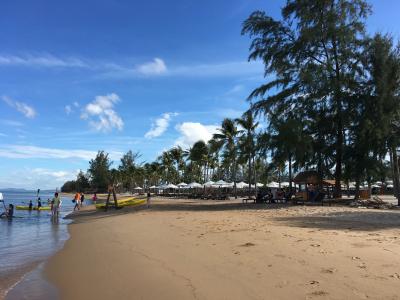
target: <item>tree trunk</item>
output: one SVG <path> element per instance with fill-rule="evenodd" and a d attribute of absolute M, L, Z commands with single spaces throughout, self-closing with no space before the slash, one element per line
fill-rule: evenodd
<path fill-rule="evenodd" d="M 359 199 L 360 189 L 360 180 L 359 176 L 357 176 L 356 181 L 356 186 L 355 195 L 354 199 L 357 200 Z"/>
<path fill-rule="evenodd" d="M 248 190 L 249 188 L 248 192 L 249 198 L 251 194 L 251 155 L 249 155 L 248 166 L 249 170 L 248 168 Z"/>
<path fill-rule="evenodd" d="M 393 172 L 393 183 L 395 194 L 396 199 L 397 197 L 398 202 L 398 206 L 400 206 L 400 189 L 399 174 L 398 159 L 396 149 L 395 147 L 392 147 L 391 152 L 391 157 Z"/>
<path fill-rule="evenodd" d="M 237 198 L 237 193 L 236 178 L 236 172 L 237 166 L 236 157 L 234 160 L 233 172 L 234 174 L 233 173 L 234 177 L 233 175 L 234 183 L 234 194 L 236 200 Z"/>
<path fill-rule="evenodd" d="M 257 183 L 257 174 L 256 165 L 255 154 L 253 157 L 253 168 L 254 174 L 255 190 L 255 197 L 257 200 L 257 190 L 258 192 Z"/>
<path fill-rule="evenodd" d="M 288 160 L 289 166 L 288 165 L 289 169 L 288 167 L 289 170 L 289 192 L 291 195 L 292 189 L 292 157 L 290 153 L 289 158 L 289 162 Z"/>

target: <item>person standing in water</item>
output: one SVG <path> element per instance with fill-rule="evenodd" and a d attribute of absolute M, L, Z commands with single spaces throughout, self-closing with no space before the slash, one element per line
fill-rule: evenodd
<path fill-rule="evenodd" d="M 37 205 L 38 209 L 42 207 L 41 199 L 39 196 L 38 200 L 38 204 Z"/>
<path fill-rule="evenodd" d="M 29 202 L 29 211 L 31 211 L 33 207 L 33 204 L 31 199 Z"/>
<path fill-rule="evenodd" d="M 80 203 L 81 201 L 80 205 L 82 208 L 85 198 L 83 191 L 81 194 Z"/>
<path fill-rule="evenodd" d="M 61 204 L 61 197 L 60 199 L 59 195 L 57 191 L 54 195 L 54 197 L 51 202 L 52 202 L 52 216 L 58 218 L 59 216 L 59 211 Z"/>
<path fill-rule="evenodd" d="M 80 205 L 81 197 L 79 192 L 78 191 L 75 195 L 74 200 L 75 201 L 74 212 L 76 209 L 80 210 Z"/>

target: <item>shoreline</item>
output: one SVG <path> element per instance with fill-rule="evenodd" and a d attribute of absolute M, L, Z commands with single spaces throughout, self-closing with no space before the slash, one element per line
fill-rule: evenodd
<path fill-rule="evenodd" d="M 66 224 L 67 228 L 68 238 L 64 242 L 62 246 L 49 256 L 40 260 L 35 261 L 20 268 L 3 273 L 5 274 L 0 274 L 0 281 L 5 285 L 0 287 L 0 300 L 8 300 L 11 294 L 19 295 L 18 296 L 14 296 L 10 299 L 19 299 L 19 296 L 22 295 L 25 289 L 32 290 L 32 286 L 28 283 L 25 282 L 27 277 L 31 277 L 27 280 L 36 282 L 43 281 L 42 285 L 48 285 L 44 274 L 44 270 L 48 260 L 64 248 L 65 245 L 71 237 L 69 227 L 74 221 L 74 210 L 65 215 L 63 219 L 73 220 L 70 224 Z M 96 212 L 92 203 L 83 207 L 80 212 L 75 213 L 78 215 L 83 212 Z M 61 193 L 62 197 L 66 197 L 73 198 L 76 193 Z M 106 194 L 100 194 L 99 199 L 100 203 L 106 200 Z M 118 194 L 117 197 L 123 199 L 128 196 Z M 38 299 L 40 299 L 39 295 Z"/>

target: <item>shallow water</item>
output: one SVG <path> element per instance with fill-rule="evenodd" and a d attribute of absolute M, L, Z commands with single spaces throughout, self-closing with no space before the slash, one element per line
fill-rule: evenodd
<path fill-rule="evenodd" d="M 69 236 L 67 226 L 70 221 L 62 218 L 72 211 L 73 207 L 72 199 L 68 197 L 62 197 L 62 204 L 59 219 L 52 219 L 50 211 L 29 211 L 15 210 L 14 214 L 15 218 L 8 220 L 4 218 L 0 219 L 0 278 L 4 278 L 12 276 L 16 277 L 21 275 L 27 268 L 41 262 L 61 248 Z M 3 194 L 6 206 L 11 203 L 15 205 L 28 205 L 29 200 L 36 200 L 36 191 L 1 191 Z M 47 199 L 53 198 L 53 193 L 48 192 L 39 194 L 43 205 L 47 205 Z M 0 280 L 0 295 L 10 287 L 10 279 L 7 283 Z M 0 213 L 4 211 L 1 203 Z M 33 201 L 34 206 L 37 201 Z"/>

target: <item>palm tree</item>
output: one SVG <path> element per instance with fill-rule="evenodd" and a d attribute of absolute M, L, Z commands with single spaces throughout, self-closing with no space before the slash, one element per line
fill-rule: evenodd
<path fill-rule="evenodd" d="M 242 128 L 238 132 L 240 135 L 239 142 L 239 146 L 241 154 L 248 162 L 248 172 L 249 196 L 251 192 L 252 163 L 252 160 L 255 167 L 255 149 L 256 151 L 255 142 L 255 131 L 259 123 L 255 121 L 254 116 L 251 109 L 243 114 L 242 118 L 239 118 L 235 120 L 238 125 Z M 256 180 L 256 175 L 254 172 L 254 180 Z M 257 182 L 255 182 L 255 187 L 257 188 Z M 257 190 L 256 191 L 257 196 Z"/>
<path fill-rule="evenodd" d="M 207 159 L 208 153 L 208 149 L 206 144 L 204 141 L 200 140 L 201 141 L 196 142 L 190 150 L 189 154 L 189 158 L 192 162 L 196 163 L 199 168 L 199 179 L 203 177 L 203 180 L 207 179 L 206 178 Z M 203 175 L 201 174 L 202 172 L 202 167 L 203 169 Z"/>
<path fill-rule="evenodd" d="M 169 151 L 171 157 L 175 163 L 175 167 L 178 175 L 178 177 L 177 181 L 180 181 L 181 173 L 181 172 L 184 168 L 184 153 L 183 149 L 179 146 L 178 146 L 176 147 L 175 147 L 170 150 Z"/>
<path fill-rule="evenodd" d="M 231 176 L 234 182 L 234 186 L 235 198 L 237 198 L 236 180 L 237 162 L 237 142 L 238 130 L 234 121 L 229 118 L 225 118 L 222 123 L 221 128 L 218 129 L 219 133 L 214 134 L 213 138 L 219 142 L 223 145 L 224 151 L 223 155 L 225 159 L 231 162 L 232 167 L 232 171 Z"/>

